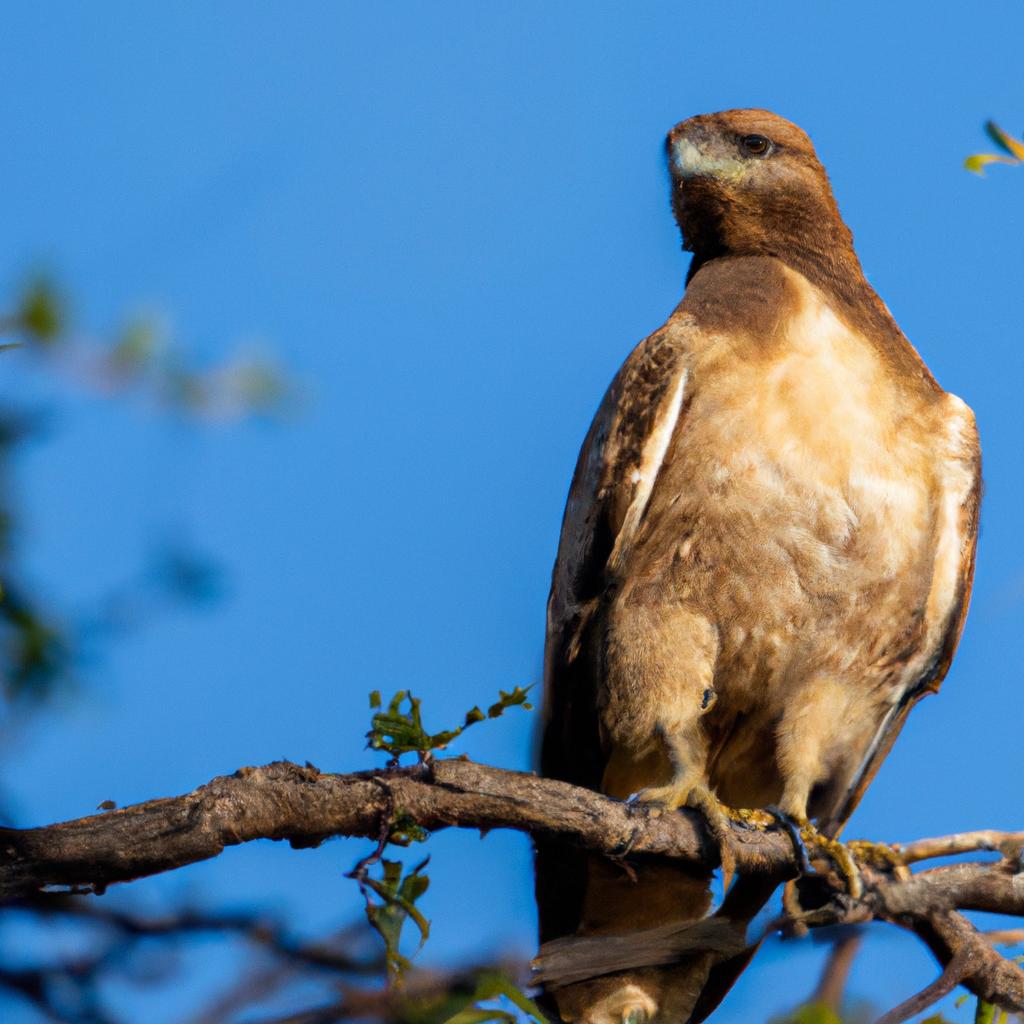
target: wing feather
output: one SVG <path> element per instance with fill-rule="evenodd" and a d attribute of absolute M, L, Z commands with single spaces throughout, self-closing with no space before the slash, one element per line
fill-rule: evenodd
<path fill-rule="evenodd" d="M 599 674 L 581 651 L 583 640 L 604 595 L 617 558 L 638 532 L 660 469 L 683 418 L 686 379 L 685 354 L 686 319 L 678 316 L 638 345 L 615 378 L 601 404 L 582 447 L 567 501 L 548 605 L 545 653 L 545 710 L 540 756 L 542 774 L 598 790 L 601 784 L 605 763 L 594 686 Z M 537 888 L 542 942 L 576 931 L 586 877 L 584 854 L 565 844 L 540 840 L 537 845 Z"/>

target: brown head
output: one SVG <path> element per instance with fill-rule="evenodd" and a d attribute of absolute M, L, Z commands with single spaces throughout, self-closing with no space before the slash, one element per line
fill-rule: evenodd
<path fill-rule="evenodd" d="M 922 386 L 938 394 L 938 386 L 898 328 L 889 311 L 863 275 L 850 232 L 842 220 L 825 171 L 806 133 L 790 122 L 764 109 L 738 109 L 693 117 L 676 125 L 667 137 L 668 161 L 672 179 L 672 205 L 686 248 L 695 254 L 688 273 L 688 282 L 712 259 L 749 256 L 774 257 L 787 264 L 832 298 L 836 313 L 877 341 L 886 355 L 922 381 Z"/>
<path fill-rule="evenodd" d="M 774 255 L 793 262 L 852 253 L 852 237 L 839 214 L 826 173 L 805 131 L 767 110 L 739 109 L 693 117 L 675 126 L 667 137 L 668 162 L 672 178 L 672 205 L 683 235 L 684 247 L 695 254 L 695 264 L 724 255 Z"/>

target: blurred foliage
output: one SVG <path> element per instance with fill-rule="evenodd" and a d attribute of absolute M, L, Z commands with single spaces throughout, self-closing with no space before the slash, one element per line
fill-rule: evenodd
<path fill-rule="evenodd" d="M 446 1020 L 446 1024 L 481 1024 L 491 1021 L 513 1024 L 524 1017 L 542 1024 L 546 1021 L 546 1017 L 536 1004 L 526 996 L 516 984 L 504 973 L 496 971 L 485 971 L 480 973 L 477 986 L 465 999 L 464 1005 L 459 1006 L 459 996 L 449 1000 L 454 1011 Z M 519 1015 L 504 1007 L 508 1003 Z"/>
<path fill-rule="evenodd" d="M 19 572 L 16 549 L 18 520 L 11 480 L 13 460 L 17 451 L 38 430 L 38 418 L 22 412 L 0 409 L 0 689 L 9 700 L 39 700 L 49 695 L 53 682 L 69 668 L 71 644 L 68 627 L 35 593 Z"/>
<path fill-rule="evenodd" d="M 818 1003 L 806 1003 L 785 1016 L 773 1018 L 770 1024 L 851 1024 L 851 1022 L 840 1017 L 831 1007 Z"/>
<path fill-rule="evenodd" d="M 130 317 L 108 338 L 96 339 L 74 329 L 66 296 L 49 277 L 39 276 L 29 282 L 13 304 L 15 313 L 0 319 L 0 334 L 21 338 L 12 347 L 21 348 L 57 368 L 85 388 L 105 394 L 139 393 L 165 408 L 195 418 L 234 420 L 252 416 L 275 416 L 287 411 L 297 402 L 297 390 L 274 361 L 266 356 L 239 354 L 222 365 L 206 369 L 192 362 L 184 345 L 172 336 L 165 323 L 154 317 Z"/>
<path fill-rule="evenodd" d="M 416 905 L 429 886 L 429 877 L 424 873 L 429 857 L 405 873 L 402 863 L 380 858 L 387 844 L 403 846 L 428 840 L 429 834 L 399 808 L 395 808 L 375 852 L 361 861 L 349 875 L 358 881 L 365 895 L 367 920 L 384 941 L 385 957 L 390 983 L 402 991 L 412 962 L 399 950 L 404 926 L 411 919 L 419 933 L 418 953 L 429 936 L 430 924 Z M 515 687 L 510 691 L 499 690 L 499 698 L 484 711 L 476 706 L 466 713 L 461 726 L 431 734 L 422 723 L 422 701 L 407 691 L 397 691 L 384 710 L 380 691 L 372 691 L 369 699 L 372 716 L 367 746 L 390 754 L 390 764 L 397 764 L 402 753 L 417 753 L 422 759 L 443 748 L 473 724 L 501 717 L 509 708 L 518 706 L 532 711 L 528 698 L 530 687 Z M 427 1002 L 410 999 L 403 1004 L 402 1016 L 409 1022 L 443 1022 L 447 1024 L 483 1024 L 490 1021 L 513 1024 L 525 1017 L 541 1022 L 547 1020 L 533 1001 L 503 972 L 488 971 L 479 976 L 474 987 L 434 994 Z M 379 860 L 382 876 L 374 879 L 368 871 Z"/>
<path fill-rule="evenodd" d="M 1024 162 L 1024 142 L 1013 137 L 1000 128 L 993 120 L 985 121 L 984 130 L 988 136 L 1001 152 L 997 153 L 984 153 L 972 154 L 965 159 L 964 167 L 969 171 L 984 177 L 984 170 L 987 165 L 994 163 L 1017 165 Z"/>
<path fill-rule="evenodd" d="M 383 706 L 380 691 L 370 693 L 370 708 L 375 711 L 372 717 L 370 730 L 366 734 L 368 748 L 384 751 L 391 755 L 392 762 L 396 763 L 402 754 L 414 752 L 423 755 L 445 747 L 468 728 L 482 721 L 498 718 L 511 707 L 520 706 L 529 711 L 533 707 L 528 701 L 529 687 L 516 687 L 509 691 L 499 690 L 499 699 L 488 707 L 486 714 L 477 705 L 467 712 L 461 726 L 431 734 L 424 729 L 421 714 L 421 700 L 407 691 L 397 691 L 385 710 L 378 710 Z M 407 710 L 402 710 L 402 703 L 407 704 Z"/>
<path fill-rule="evenodd" d="M 156 319 L 130 319 L 108 339 L 90 338 L 74 328 L 66 294 L 50 277 L 36 276 L 9 303 L 12 313 L 0 317 L 0 336 L 13 340 L 0 346 L 0 357 L 8 373 L 39 367 L 56 372 L 79 390 L 105 397 L 134 394 L 146 398 L 165 411 L 197 420 L 236 420 L 244 417 L 278 415 L 294 407 L 296 389 L 270 359 L 240 356 L 208 370 L 191 364 L 184 349 Z M 163 544 L 156 549 L 152 564 L 137 579 L 94 601 L 93 607 L 82 613 L 58 610 L 24 571 L 18 549 L 20 514 L 12 479 L 14 464 L 31 441 L 41 436 L 48 419 L 41 412 L 16 408 L 10 400 L 0 411 L 0 690 L 8 706 L 37 707 L 61 684 L 68 683 L 90 644 L 114 631 L 135 627 L 171 604 L 208 604 L 223 590 L 217 565 L 184 543 Z"/>
<path fill-rule="evenodd" d="M 31 339 L 42 345 L 46 345 L 56 341 L 63 331 L 66 320 L 66 313 L 62 297 L 52 282 L 43 277 L 39 277 L 29 283 L 17 304 L 17 310 L 11 326 L 16 330 L 19 328 Z"/>
<path fill-rule="evenodd" d="M 429 937 L 430 924 L 415 904 L 429 887 L 429 878 L 422 873 L 429 859 L 424 860 L 404 874 L 401 862 L 381 860 L 382 875 L 378 880 L 366 875 L 360 883 L 379 897 L 380 902 L 376 902 L 367 894 L 366 913 L 369 924 L 380 936 L 384 943 L 386 964 L 389 976 L 395 983 L 400 983 L 405 971 L 411 966 L 409 959 L 400 952 L 400 944 L 403 928 L 410 919 L 419 931 L 418 952 Z"/>
<path fill-rule="evenodd" d="M 976 1002 L 974 1020 L 974 1024 L 1007 1024 L 1009 1017 L 1008 1012 L 978 998 Z M 949 1023 L 939 1020 L 932 1024 L 947 1024 Z"/>
<path fill-rule="evenodd" d="M 995 1024 L 997 1007 L 978 998 L 974 1020 L 975 1024 Z"/>
<path fill-rule="evenodd" d="M 402 1024 L 469 1024 L 543 1017 L 512 979 L 515 969 L 486 964 L 446 975 L 419 969 L 409 978 L 410 959 L 428 938 L 431 925 L 417 903 L 429 888 L 425 859 L 411 868 L 380 856 L 388 844 L 402 846 L 425 840 L 428 834 L 397 807 L 377 850 L 354 871 L 366 898 L 366 927 L 344 929 L 327 941 L 301 944 L 258 914 L 211 914 L 187 909 L 148 920 L 89 899 L 55 895 L 30 906 L 0 906 L 0 926 L 40 930 L 42 956 L 12 969 L 0 961 L 0 990 L 35 1008 L 43 1019 L 95 1024 L 124 1020 L 107 997 L 112 980 L 159 989 L 182 971 L 174 951 L 185 939 L 216 933 L 248 950 L 242 971 L 201 1015 L 204 1021 L 234 1021 L 282 996 L 305 1004 L 318 992 L 336 1000 L 310 1012 L 309 1020 L 372 1020 Z M 175 604 L 204 605 L 216 600 L 224 588 L 218 565 L 185 543 L 163 543 L 135 577 L 76 611 L 61 610 L 23 568 L 24 518 L 13 484 L 15 465 L 50 422 L 44 411 L 19 409 L 10 397 L 0 407 L 0 681 L 5 711 L 41 707 L 96 650 Z M 280 414 L 294 407 L 295 389 L 271 360 L 239 356 L 216 368 L 198 368 L 158 319 L 129 319 L 108 338 L 89 337 L 74 329 L 66 295 L 50 278 L 36 277 L 7 306 L 14 311 L 0 318 L 0 354 L 9 373 L 43 369 L 67 381 L 79 395 L 139 397 L 165 412 L 204 422 Z M 472 708 L 459 727 L 432 734 L 423 727 L 419 700 L 403 691 L 373 717 L 369 744 L 397 758 L 408 751 L 423 756 L 443 747 L 474 723 L 499 717 L 511 706 L 529 707 L 526 688 L 516 687 L 486 709 Z M 79 926 L 74 953 L 64 959 L 60 942 L 50 948 L 54 925 L 66 940 L 71 924 Z M 383 955 L 371 950 L 366 938 L 373 932 L 383 944 Z M 412 953 L 401 948 L 411 931 L 418 941 Z M 114 801 L 103 801 L 98 809 L 114 809 Z"/>
<path fill-rule="evenodd" d="M 433 993 L 432 998 L 426 1000 L 400 995 L 398 1003 L 403 1019 L 410 1022 L 444 1022 L 448 1024 L 482 1024 L 489 1021 L 513 1024 L 525 1017 L 543 1023 L 547 1019 L 536 1005 L 504 971 L 484 970 L 478 974 L 475 987 Z M 380 897 L 380 903 L 367 899 L 366 913 L 369 923 L 382 938 L 385 946 L 385 961 L 389 979 L 399 993 L 404 993 L 404 981 L 412 965 L 399 949 L 404 925 L 411 920 L 419 931 L 418 952 L 429 937 L 430 925 L 415 903 L 429 888 L 429 879 L 423 872 L 428 860 L 423 861 L 404 874 L 401 863 L 383 860 L 381 879 L 365 878 L 363 883 Z"/>
<path fill-rule="evenodd" d="M 878 1015 L 865 1004 L 856 1004 L 843 1010 L 842 1016 L 831 1008 L 822 1004 L 810 1002 L 802 1005 L 789 1014 L 773 1018 L 770 1024 L 869 1024 Z M 1010 1014 L 982 1000 L 964 994 L 955 1000 L 955 1007 L 959 1009 L 972 1000 L 974 1004 L 972 1020 L 976 1024 L 1008 1024 Z M 919 1024 L 956 1024 L 941 1012 L 930 1012 L 920 1018 Z M 959 1023 L 966 1024 L 966 1018 Z"/>
<path fill-rule="evenodd" d="M 844 999 L 841 1011 L 813 998 L 788 1013 L 771 1018 L 768 1024 L 871 1024 L 879 1016 L 877 1008 L 862 1000 Z"/>

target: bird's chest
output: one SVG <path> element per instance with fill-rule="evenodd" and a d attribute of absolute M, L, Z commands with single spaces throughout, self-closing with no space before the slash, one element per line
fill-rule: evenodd
<path fill-rule="evenodd" d="M 642 541 L 635 546 L 632 578 L 651 581 L 652 591 L 696 609 L 714 626 L 719 643 L 716 683 L 731 692 L 737 706 L 759 701 L 768 680 L 813 672 L 868 675 L 887 687 L 888 663 L 917 636 L 932 574 L 935 504 L 933 490 L 935 451 L 926 413 L 894 383 L 880 355 L 822 305 L 811 305 L 769 347 L 739 350 L 727 338 L 694 355 L 687 369 L 688 400 L 651 498 Z"/>
<path fill-rule="evenodd" d="M 878 352 L 838 320 L 824 304 L 812 304 L 789 322 L 783 337 L 758 359 L 741 359 L 726 351 L 707 353 L 705 367 L 695 366 L 696 384 L 679 454 L 706 521 L 708 516 L 724 530 L 728 522 L 738 539 L 763 552 L 742 551 L 745 565 L 778 558 L 789 571 L 768 575 L 763 584 L 792 585 L 793 579 L 813 591 L 870 584 L 898 576 L 919 560 L 928 545 L 932 516 L 930 492 L 932 456 L 929 436 L 911 399 L 893 383 Z"/>

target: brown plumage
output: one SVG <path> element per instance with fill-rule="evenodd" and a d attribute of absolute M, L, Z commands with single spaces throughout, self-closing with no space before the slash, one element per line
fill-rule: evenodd
<path fill-rule="evenodd" d="M 717 799 L 735 808 L 775 805 L 835 836 L 855 807 L 917 700 L 940 686 L 959 638 L 971 587 L 980 487 L 980 455 L 973 415 L 962 401 L 942 391 L 866 280 L 810 139 L 794 125 L 764 110 L 736 110 L 684 120 L 667 136 L 673 210 L 693 259 L 683 300 L 667 322 L 633 351 L 606 393 L 582 448 L 568 500 L 549 602 L 545 662 L 546 718 L 541 757 L 543 773 L 623 798 L 635 793 L 667 809 Z M 646 946 L 664 931 L 684 951 L 680 935 L 709 909 L 708 878 L 666 866 L 647 867 L 633 880 L 617 866 L 556 844 L 540 843 L 536 868 L 542 939 L 643 933 L 636 956 L 604 962 L 593 977 L 554 990 L 562 1018 L 604 1024 L 704 1019 L 747 961 L 723 944 L 713 952 L 673 956 Z M 717 915 L 741 931 L 768 894 L 761 883 L 741 878 Z"/>

